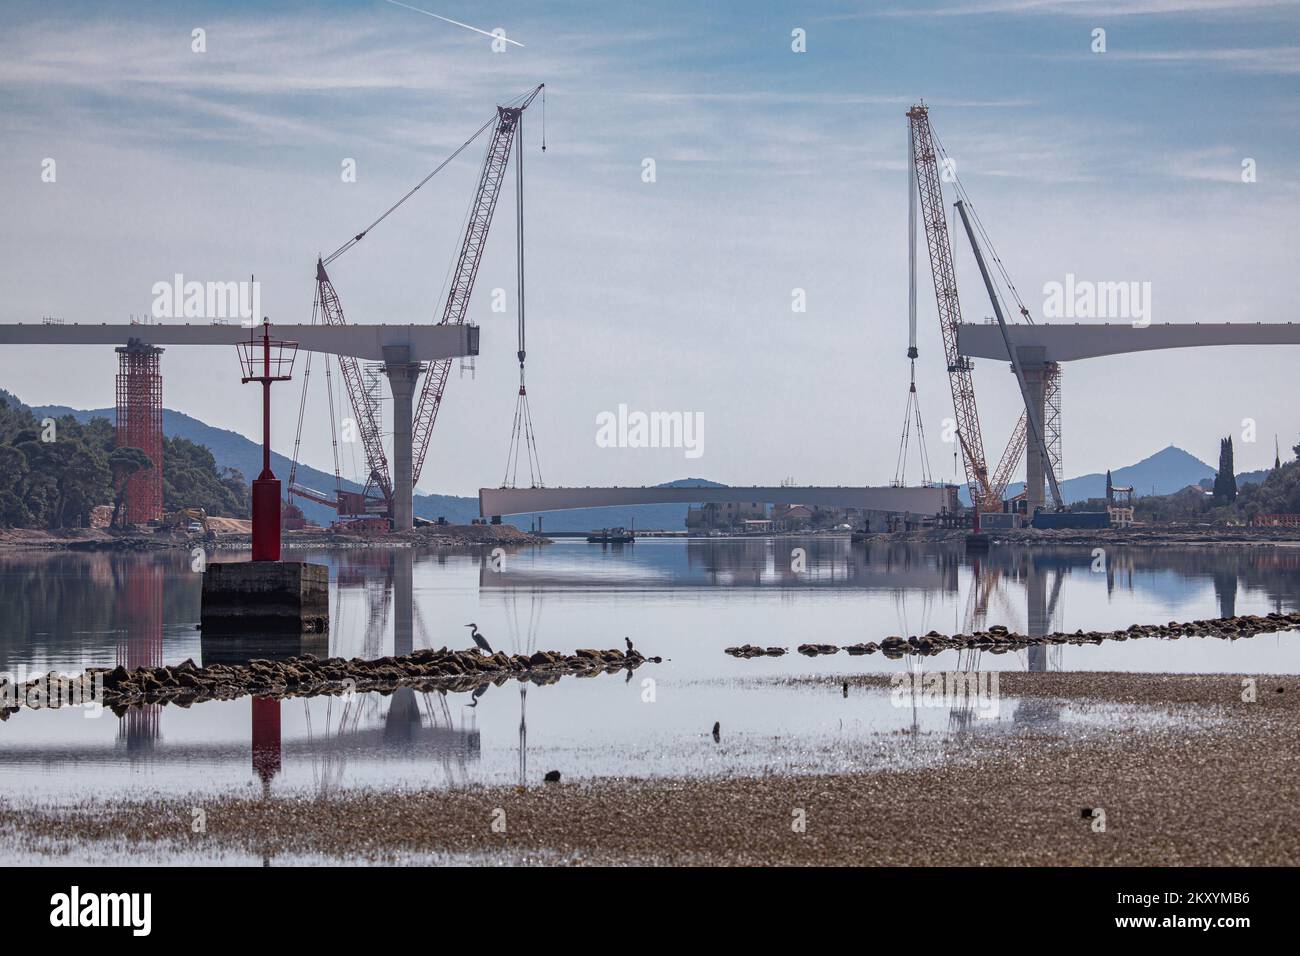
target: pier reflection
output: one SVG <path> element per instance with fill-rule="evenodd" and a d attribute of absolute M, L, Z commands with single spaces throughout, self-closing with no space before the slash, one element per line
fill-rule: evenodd
<path fill-rule="evenodd" d="M 309 761 L 316 792 L 324 794 L 345 786 L 349 761 L 382 759 L 417 760 L 440 770 L 442 783 L 468 783 L 469 765 L 480 757 L 480 735 L 472 715 L 458 723 L 453 719 L 447 694 L 400 687 L 388 693 L 353 693 L 297 699 L 251 699 L 251 752 L 253 773 L 266 795 L 287 759 Z M 408 655 L 418 647 L 431 646 L 413 593 L 414 556 L 409 549 L 390 551 L 368 550 L 342 555 L 334 568 L 338 581 L 330 614 L 334 625 L 329 636 L 305 635 L 299 638 L 246 635 L 235 641 L 224 635 L 202 640 L 204 662 L 243 663 L 256 659 L 283 660 L 309 652 L 323 656 L 342 654 L 349 635 L 338 632 L 347 592 L 360 590 L 366 611 L 361 656 L 370 659 L 382 658 L 391 620 L 394 655 Z M 301 711 L 305 736 L 292 740 L 286 748 L 282 732 L 282 712 L 290 706 Z"/>
<path fill-rule="evenodd" d="M 530 655 L 539 649 L 620 645 L 624 633 L 670 663 L 659 673 L 692 686 L 645 721 L 637 690 L 619 680 L 569 681 L 556 693 L 518 682 L 486 683 L 469 693 L 397 691 L 130 709 L 118 720 L 61 720 L 23 713 L 6 726 L 0 768 L 33 775 L 49 766 L 109 767 L 115 787 L 164 777 L 181 786 L 236 779 L 270 793 L 307 788 L 322 793 L 379 780 L 422 786 L 458 785 L 481 780 L 529 782 L 530 766 L 542 758 L 566 769 L 579 752 L 589 765 L 636 773 L 641 764 L 621 762 L 619 742 L 661 733 L 649 746 L 669 765 L 696 757 L 689 736 L 724 713 L 783 740 L 806 717 L 765 703 L 764 693 L 729 686 L 740 673 L 779 672 L 802 659 L 737 664 L 719 653 L 725 642 L 791 645 L 817 636 L 840 645 L 898 634 L 969 632 L 998 624 L 1029 633 L 1112 627 L 1142 621 L 1293 609 L 1300 604 L 1300 550 L 1229 548 L 998 548 L 976 558 L 957 545 L 877 540 L 854 546 L 844 537 L 641 540 L 618 550 L 575 542 L 528 548 L 471 551 L 353 548 L 294 555 L 330 565 L 331 633 L 289 642 L 208 637 L 198 630 L 200 582 L 186 554 L 0 554 L 0 599 L 12 611 L 0 624 L 0 670 L 25 671 L 216 662 L 313 654 L 374 659 L 427 647 L 467 647 L 466 622 L 477 619 L 495 650 Z M 979 649 L 905 662 L 922 670 L 1059 669 L 1086 663 L 1122 667 L 1146 654 L 1138 669 L 1162 666 L 1149 642 L 1098 649 L 1053 645 L 988 657 Z M 1242 660 L 1285 667 L 1295 642 L 1260 639 L 1234 647 L 1219 641 L 1161 649 L 1207 673 Z M 818 667 L 872 670 L 902 668 L 902 661 L 838 656 Z M 1016 705 L 1015 721 L 1059 721 L 1054 706 L 1026 699 Z M 897 731 L 908 719 L 888 705 L 869 719 Z M 975 719 L 968 708 L 953 708 L 945 724 L 952 731 L 971 727 Z M 934 716 L 919 712 L 911 720 L 922 734 L 935 729 Z M 497 743 L 484 752 L 479 727 Z"/>
<path fill-rule="evenodd" d="M 142 667 L 160 667 L 163 662 L 163 567 L 153 563 L 141 563 L 116 569 L 118 603 L 117 616 L 120 623 L 114 661 L 130 670 Z M 150 704 L 131 708 L 119 720 L 118 739 L 130 753 L 151 751 L 160 734 L 160 705 Z"/>

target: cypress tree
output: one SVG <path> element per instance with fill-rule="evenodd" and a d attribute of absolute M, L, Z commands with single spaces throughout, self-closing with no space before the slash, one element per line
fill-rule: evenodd
<path fill-rule="evenodd" d="M 1217 502 L 1224 504 L 1235 501 L 1237 493 L 1233 461 L 1233 448 L 1230 436 L 1221 440 L 1219 467 L 1214 484 L 1214 496 Z"/>
<path fill-rule="evenodd" d="M 1108 468 L 1106 475 L 1106 484 L 1105 497 L 1107 504 L 1113 504 L 1114 498 L 1113 485 L 1111 472 Z"/>

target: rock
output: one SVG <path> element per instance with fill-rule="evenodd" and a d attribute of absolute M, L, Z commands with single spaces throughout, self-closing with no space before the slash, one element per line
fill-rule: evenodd
<path fill-rule="evenodd" d="M 561 772 L 557 770 L 551 770 L 545 774 L 544 779 L 545 783 L 557 783 L 561 781 Z"/>
<path fill-rule="evenodd" d="M 798 647 L 798 652 L 807 656 L 817 656 L 838 653 L 839 647 L 835 645 L 825 644 L 803 644 Z"/>

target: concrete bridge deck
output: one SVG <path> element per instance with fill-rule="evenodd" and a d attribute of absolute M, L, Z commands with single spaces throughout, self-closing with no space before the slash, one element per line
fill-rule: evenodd
<path fill-rule="evenodd" d="M 1008 330 L 1012 342 L 1018 349 L 1039 348 L 1044 350 L 1044 361 L 1059 362 L 1153 350 L 1228 345 L 1300 345 L 1300 323 L 1170 323 L 1135 326 L 1130 323 L 1009 325 Z M 1011 361 L 999 325 L 963 323 L 958 329 L 958 351 L 971 357 Z"/>
<path fill-rule="evenodd" d="M 364 360 L 383 361 L 395 351 L 405 349 L 403 362 L 421 362 L 479 354 L 479 327 L 474 325 L 388 324 L 342 326 L 271 323 L 271 333 L 276 339 L 297 342 L 300 350 L 351 356 Z M 77 323 L 0 323 L 0 345 L 100 345 L 125 346 L 131 338 L 151 346 L 230 346 L 249 341 L 251 335 L 260 333 L 261 325 L 165 323 L 150 324 L 114 323 L 87 324 Z"/>
<path fill-rule="evenodd" d="M 600 507 L 667 503 L 690 504 L 751 502 L 756 503 L 795 503 L 803 505 L 929 515 L 956 509 L 956 489 L 952 487 L 863 487 L 841 486 L 653 487 L 575 487 L 511 489 L 480 489 L 480 514 L 484 517 Z"/>

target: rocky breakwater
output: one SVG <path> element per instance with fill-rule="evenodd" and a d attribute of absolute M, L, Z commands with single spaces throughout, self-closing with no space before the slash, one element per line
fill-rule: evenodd
<path fill-rule="evenodd" d="M 809 656 L 833 654 L 842 649 L 851 655 L 881 653 L 888 657 L 898 658 L 908 654 L 931 655 L 954 649 L 976 649 L 1000 653 L 1042 644 L 1099 644 L 1106 640 L 1121 641 L 1148 638 L 1175 640 L 1184 637 L 1208 637 L 1232 640 L 1300 629 L 1300 612 L 1290 614 L 1275 612 L 1264 615 L 1243 615 L 1235 617 L 1144 625 L 1135 624 L 1124 630 L 1056 632 L 1045 635 L 1028 635 L 1010 632 L 1007 627 L 998 625 L 970 634 L 943 635 L 933 630 L 924 635 L 911 637 L 889 636 L 879 643 L 867 642 L 842 647 L 828 644 L 805 644 L 798 647 L 799 653 Z M 744 645 L 724 649 L 727 654 L 742 658 L 783 654 L 785 649 Z"/>
<path fill-rule="evenodd" d="M 475 649 L 456 651 L 423 649 L 409 655 L 384 657 L 374 660 L 317 657 L 309 654 L 277 660 L 254 659 L 242 664 L 215 664 L 202 668 L 190 660 L 171 667 L 87 668 L 85 678 L 102 688 L 100 703 L 120 716 L 131 705 L 172 703 L 184 707 L 205 700 L 228 700 L 251 694 L 265 699 L 370 692 L 387 693 L 403 685 L 422 690 L 465 692 L 490 684 L 500 685 L 512 679 L 541 684 L 553 683 L 567 675 L 586 677 L 626 670 L 630 672 L 645 663 L 660 663 L 661 657 L 646 657 L 637 651 L 580 649 L 570 655 L 554 651 L 539 651 L 529 655 L 485 654 Z"/>

